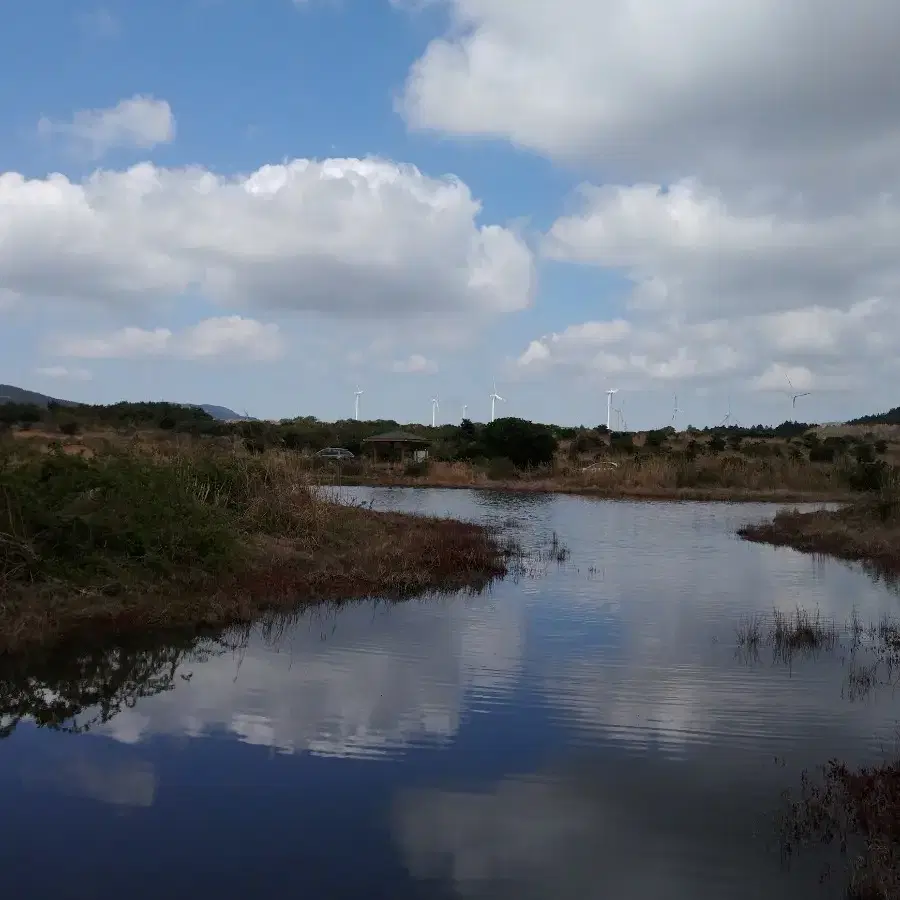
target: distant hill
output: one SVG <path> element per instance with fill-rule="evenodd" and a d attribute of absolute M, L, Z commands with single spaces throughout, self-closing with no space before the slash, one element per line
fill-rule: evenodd
<path fill-rule="evenodd" d="M 79 402 L 55 398 L 50 396 L 11 385 L 0 384 L 0 403 L 10 402 L 14 403 L 29 404 L 45 407 L 51 402 L 66 406 L 79 406 Z M 198 407 L 214 418 L 220 420 L 235 420 L 250 421 L 254 418 L 241 415 L 226 407 L 212 404 L 180 404 L 184 406 Z"/>
<path fill-rule="evenodd" d="M 24 404 L 29 404 L 46 407 L 51 401 L 66 406 L 74 406 L 78 405 L 76 402 L 58 399 L 36 392 L 31 391 L 14 386 L 5 384 L 0 384 L 0 402 L 8 402 Z"/>
<path fill-rule="evenodd" d="M 877 424 L 900 425 L 900 407 L 896 407 L 886 412 L 865 416 L 850 420 L 845 424 L 852 425 L 873 425 Z"/>

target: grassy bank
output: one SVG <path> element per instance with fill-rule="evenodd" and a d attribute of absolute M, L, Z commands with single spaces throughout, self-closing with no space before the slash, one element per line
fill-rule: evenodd
<path fill-rule="evenodd" d="M 454 521 L 427 519 L 331 503 L 310 487 L 309 471 L 294 454 L 271 452 L 256 455 L 218 450 L 210 446 L 165 446 L 164 452 L 132 451 L 98 452 L 88 458 L 59 449 L 39 453 L 17 441 L 0 446 L 0 654 L 89 634 L 181 627 L 202 627 L 249 621 L 263 610 L 328 599 L 373 596 L 400 597 L 431 589 L 439 590 L 482 585 L 505 571 L 505 558 L 491 534 L 478 526 Z"/>
<path fill-rule="evenodd" d="M 483 467 L 461 462 L 401 467 L 345 467 L 340 476 L 344 483 L 389 486 L 489 489 L 509 491 L 556 492 L 611 498 L 741 501 L 804 502 L 850 499 L 853 495 L 844 472 L 833 466 L 822 466 L 789 458 L 767 459 L 746 459 L 728 455 L 690 458 L 659 455 L 639 457 L 626 457 L 589 466 L 578 466 L 559 461 L 552 466 L 521 470 L 502 465 Z"/>
<path fill-rule="evenodd" d="M 795 510 L 780 511 L 771 521 L 747 525 L 738 531 L 747 540 L 794 548 L 802 552 L 826 554 L 848 560 L 864 562 L 883 572 L 900 574 L 900 492 L 886 491 L 871 498 L 860 500 L 833 511 L 799 512 Z"/>

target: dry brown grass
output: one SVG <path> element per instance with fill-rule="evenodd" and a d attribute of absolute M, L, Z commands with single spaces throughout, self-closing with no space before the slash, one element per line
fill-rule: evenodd
<path fill-rule="evenodd" d="M 306 467 L 295 455 L 275 452 L 252 456 L 168 443 L 154 451 L 143 444 L 141 454 L 100 454 L 88 460 L 64 453 L 9 455 L 0 460 L 0 655 L 88 634 L 187 627 L 198 628 L 248 622 L 265 610 L 286 609 L 317 601 L 378 596 L 397 598 L 427 591 L 482 587 L 506 571 L 506 555 L 490 531 L 473 524 L 383 512 L 330 502 L 313 490 Z M 52 465 L 52 481 L 42 477 L 40 466 Z"/>
<path fill-rule="evenodd" d="M 848 560 L 863 562 L 882 572 L 900 574 L 900 501 L 891 496 L 883 496 L 854 503 L 834 511 L 823 510 L 802 513 L 795 510 L 780 511 L 772 521 L 746 525 L 738 533 L 747 540 L 792 548 L 803 552 L 829 555 Z"/>
<path fill-rule="evenodd" d="M 613 498 L 799 502 L 829 499 L 844 500 L 851 496 L 836 468 L 783 458 L 759 460 L 725 454 L 688 460 L 661 455 L 640 459 L 624 456 L 590 468 L 559 462 L 550 469 L 522 473 L 516 478 L 491 479 L 484 470 L 469 464 L 432 462 L 426 475 L 410 477 L 401 467 L 370 469 L 354 480 L 364 484 L 453 488 L 479 488 L 514 491 L 559 492 Z"/>

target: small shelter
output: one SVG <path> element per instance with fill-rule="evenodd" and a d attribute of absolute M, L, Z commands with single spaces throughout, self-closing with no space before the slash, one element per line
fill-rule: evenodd
<path fill-rule="evenodd" d="M 395 459 L 399 455 L 400 462 L 405 462 L 407 453 L 411 454 L 413 461 L 419 462 L 425 459 L 431 442 L 427 439 L 411 433 L 397 430 L 366 438 L 361 443 L 366 447 L 371 448 L 374 462 L 378 462 L 379 449 L 382 454 L 382 459 Z"/>

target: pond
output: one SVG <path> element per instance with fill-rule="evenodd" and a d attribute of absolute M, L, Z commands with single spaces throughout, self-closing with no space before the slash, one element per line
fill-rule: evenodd
<path fill-rule="evenodd" d="M 0 793 L 0 852 L 9 896 L 21 898 L 236 898 L 277 896 L 329 898 L 522 898 L 646 900 L 838 897 L 839 881 L 818 882 L 821 860 L 806 854 L 786 872 L 780 862 L 773 824 L 783 789 L 796 786 L 801 771 L 836 757 L 858 763 L 880 760 L 896 741 L 896 701 L 888 691 L 853 703 L 841 696 L 846 667 L 837 654 L 785 663 L 736 655 L 735 632 L 740 617 L 803 605 L 844 623 L 855 605 L 864 621 L 900 612 L 898 594 L 845 564 L 739 541 L 733 531 L 744 522 L 773 514 L 773 506 L 611 502 L 576 497 L 460 491 L 348 488 L 343 493 L 382 508 L 455 516 L 500 524 L 534 552 L 555 538 L 571 552 L 563 562 L 540 553 L 486 594 L 323 608 L 301 614 L 275 631 L 252 630 L 243 640 L 87 649 L 76 660 L 32 660 L 0 686 Z M 69 728 L 36 727 L 34 716 Z"/>

